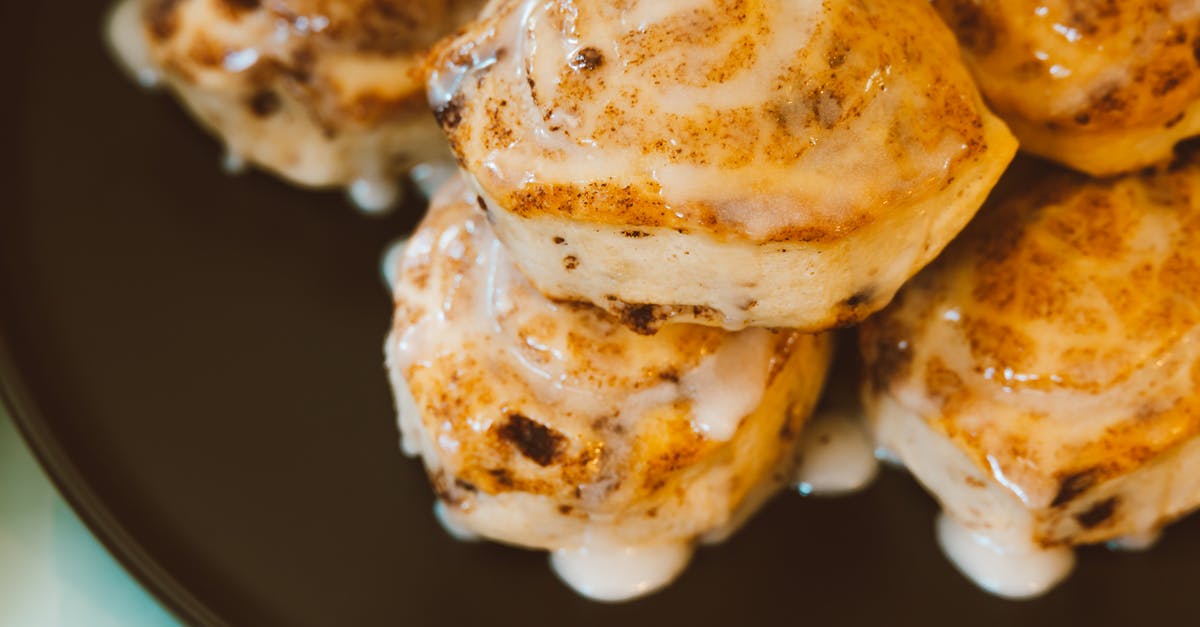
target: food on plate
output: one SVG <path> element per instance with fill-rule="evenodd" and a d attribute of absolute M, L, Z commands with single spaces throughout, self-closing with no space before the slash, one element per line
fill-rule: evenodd
<path fill-rule="evenodd" d="M 1023 149 L 1096 176 L 1127 172 L 1171 159 L 1173 146 L 1181 139 L 1200 134 L 1200 4 L 1194 0 L 936 0 L 932 2 L 957 34 L 967 60 L 988 102 L 1016 133 Z"/>
<path fill-rule="evenodd" d="M 989 205 L 941 257 L 902 290 L 892 305 L 861 328 L 861 344 L 866 363 L 865 400 L 876 436 L 941 502 L 945 513 L 939 529 L 945 549 L 964 572 L 992 591 L 1013 597 L 1038 594 L 1066 575 L 1072 564 L 1071 546 L 1111 541 L 1139 543 L 1200 503 L 1200 180 L 1200 163 L 1185 158 L 1170 168 L 1102 181 L 1047 168 Z"/>
<path fill-rule="evenodd" d="M 553 302 L 540 294 L 515 268 L 509 251 L 496 238 L 475 193 L 462 178 L 455 178 L 435 196 L 428 216 L 405 247 L 396 276 L 394 326 L 387 344 L 387 362 L 397 401 L 404 448 L 423 459 L 438 498 L 440 515 L 451 529 L 515 545 L 552 551 L 552 564 L 563 579 L 588 597 L 612 601 L 648 593 L 670 581 L 686 564 L 696 542 L 723 538 L 792 475 L 798 437 L 822 387 L 831 352 L 831 336 L 760 328 L 731 332 L 708 326 L 672 324 L 651 336 L 636 333 L 591 305 Z"/>
<path fill-rule="evenodd" d="M 433 3 L 408 0 L 123 0 L 110 17 L 109 38 L 120 59 L 145 84 L 163 83 L 209 129 L 227 145 L 231 163 L 252 162 L 297 184 L 313 187 L 345 187 L 364 210 L 381 210 L 394 203 L 398 193 L 397 180 L 414 164 L 446 155 L 445 143 L 425 103 L 423 66 L 427 51 L 435 41 L 475 15 L 482 0 L 441 0 Z"/>
<path fill-rule="evenodd" d="M 435 48 L 428 88 L 432 106 L 516 265 L 541 292 L 554 299 L 588 302 L 610 312 L 638 331 L 651 332 L 666 322 L 691 322 L 737 330 L 749 326 L 784 327 L 813 331 L 856 322 L 880 308 L 969 221 L 1014 154 L 1017 145 L 1005 126 L 985 108 L 949 31 L 925 0 L 881 2 L 577 1 L 543 3 L 524 0 L 493 0 L 479 20 Z"/>

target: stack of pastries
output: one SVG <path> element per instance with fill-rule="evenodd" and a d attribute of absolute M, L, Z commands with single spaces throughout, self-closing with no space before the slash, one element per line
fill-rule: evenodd
<path fill-rule="evenodd" d="M 410 2 L 403 0 L 125 0 L 142 36 L 116 39 L 125 59 L 143 61 L 240 155 L 301 183 L 319 185 L 382 179 L 449 146 L 459 169 L 433 197 L 426 217 L 395 262 L 395 314 L 386 350 L 405 452 L 422 457 L 438 499 L 437 514 L 452 532 L 547 551 L 562 579 L 590 598 L 618 601 L 655 591 L 680 573 L 697 543 L 723 539 L 812 459 L 805 432 L 827 378 L 836 328 L 858 325 L 863 371 L 859 415 L 882 456 L 906 466 L 943 506 L 938 537 L 959 569 L 991 592 L 1018 599 L 1043 593 L 1070 572 L 1074 545 L 1107 542 L 1133 549 L 1200 501 L 1200 152 L 1180 143 L 1200 133 L 1200 5 L 1191 0 L 603 0 Z"/>
<path fill-rule="evenodd" d="M 805 426 L 827 375 L 834 328 L 855 323 L 886 305 L 900 286 L 938 254 L 975 214 L 1017 150 L 1004 124 L 988 111 L 963 63 L 953 36 L 926 2 L 564 2 L 489 2 L 480 19 L 436 47 L 430 60 L 429 99 L 463 172 L 434 197 L 428 216 L 407 245 L 395 286 L 396 314 L 387 357 L 408 448 L 423 457 L 440 499 L 440 514 L 456 529 L 499 541 L 550 551 L 559 576 L 588 597 L 612 600 L 644 594 L 666 583 L 680 570 L 695 543 L 724 536 L 791 477 Z"/>

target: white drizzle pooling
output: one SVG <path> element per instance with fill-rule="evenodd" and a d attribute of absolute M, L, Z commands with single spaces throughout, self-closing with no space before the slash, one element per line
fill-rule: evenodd
<path fill-rule="evenodd" d="M 598 534 L 592 534 L 583 546 L 554 551 L 550 557 L 551 567 L 565 583 L 584 596 L 597 601 L 615 602 L 628 600 L 654 592 L 674 580 L 688 564 L 693 552 L 692 547 L 681 542 L 654 546 L 627 546 L 612 542 Z"/>
<path fill-rule="evenodd" d="M 381 275 L 389 291 L 394 290 L 398 276 L 400 263 L 402 259 L 409 240 L 406 236 L 394 240 L 387 245 L 381 258 Z"/>
<path fill-rule="evenodd" d="M 1073 570 L 1076 554 L 1069 548 L 1044 549 L 1031 543 L 1022 545 L 1005 544 L 981 532 L 968 529 L 943 513 L 939 515 L 937 523 L 937 536 L 942 549 L 958 570 L 984 590 L 999 596 L 1011 599 L 1028 599 L 1042 595 L 1063 580 Z"/>
<path fill-rule="evenodd" d="M 427 200 L 451 178 L 458 172 L 457 166 L 453 162 L 445 161 L 436 161 L 417 164 L 410 172 L 410 176 L 421 193 Z"/>
<path fill-rule="evenodd" d="M 221 166 L 223 171 L 231 175 L 237 175 L 242 174 L 248 169 L 248 164 L 243 156 L 233 151 L 227 151 L 222 159 Z"/>
<path fill-rule="evenodd" d="M 733 532 L 789 476 L 794 458 L 789 450 L 780 451 L 777 470 L 764 472 L 736 502 L 724 493 L 737 481 L 736 465 L 719 458 L 702 481 L 690 481 L 698 495 L 684 508 L 709 508 L 677 523 L 678 513 L 665 510 L 653 517 L 629 516 L 610 512 L 622 475 L 620 465 L 634 463 L 640 428 L 665 411 L 673 418 L 690 409 L 693 429 L 712 440 L 734 438 L 743 420 L 760 409 L 771 381 L 790 381 L 784 373 L 768 380 L 778 356 L 779 333 L 757 329 L 734 333 L 705 330 L 693 349 L 671 343 L 672 329 L 651 337 L 637 334 L 591 310 L 557 304 L 538 293 L 513 264 L 478 207 L 477 193 L 459 176 L 436 195 L 430 215 L 403 249 L 390 249 L 384 270 L 394 270 L 397 325 L 387 345 L 388 366 L 395 392 L 405 451 L 422 455 L 432 475 L 456 476 L 461 461 L 453 455 L 470 435 L 454 434 L 446 422 L 433 425 L 411 394 L 406 377 L 419 377 L 465 347 L 494 375 L 488 381 L 511 381 L 512 388 L 492 386 L 487 394 L 498 400 L 458 415 L 465 429 L 481 434 L 495 427 L 495 407 L 519 403 L 531 419 L 539 419 L 570 437 L 578 427 L 603 420 L 604 469 L 577 484 L 570 515 L 555 506 L 559 501 L 517 490 L 499 493 L 473 492 L 454 505 L 439 505 L 436 513 L 450 534 L 468 532 L 524 546 L 551 550 L 550 562 L 559 577 L 584 596 L 601 601 L 621 601 L 653 592 L 672 581 L 687 564 L 697 541 L 716 542 Z M 646 356 L 671 350 L 671 372 L 660 374 L 661 362 Z M 622 350 L 613 353 L 590 344 L 615 337 Z M 701 515 L 710 523 L 680 532 Z M 786 401 L 771 398 L 780 411 L 787 411 Z M 775 427 L 764 437 L 775 443 Z"/>
<path fill-rule="evenodd" d="M 734 435 L 742 419 L 751 413 L 761 402 L 765 387 L 771 342 L 770 332 L 760 328 L 752 328 L 741 332 L 737 340 L 730 342 L 727 348 L 705 358 L 696 368 L 684 375 L 680 382 L 681 390 L 692 402 L 693 423 L 699 432 L 714 440 L 727 441 Z"/>
<path fill-rule="evenodd" d="M 819 414 L 807 424 L 801 436 L 800 459 L 796 474 L 795 483 L 801 495 L 834 496 L 852 493 L 867 487 L 878 474 L 878 461 L 875 455 L 874 443 L 858 415 L 846 410 L 835 410 Z"/>
<path fill-rule="evenodd" d="M 461 520 L 455 508 L 448 507 L 444 501 L 436 500 L 433 509 L 436 518 L 448 535 L 458 541 L 469 542 L 480 541 L 480 536 L 470 529 L 467 523 Z"/>
<path fill-rule="evenodd" d="M 1162 530 L 1151 530 L 1145 532 L 1123 536 L 1112 540 L 1106 543 L 1106 547 L 1113 551 L 1134 552 L 1140 552 L 1149 550 L 1155 547 L 1160 541 L 1162 537 Z"/>
<path fill-rule="evenodd" d="M 143 87 L 150 88 L 158 86 L 161 80 L 160 72 L 152 61 L 145 36 L 141 13 L 141 4 L 136 0 L 121 0 L 113 9 L 107 18 L 106 33 L 107 43 L 123 68 Z"/>
<path fill-rule="evenodd" d="M 395 180 L 381 177 L 363 177 L 354 180 L 348 188 L 348 195 L 356 207 L 366 214 L 373 215 L 380 215 L 388 212 L 393 209 L 401 197 L 401 188 Z"/>

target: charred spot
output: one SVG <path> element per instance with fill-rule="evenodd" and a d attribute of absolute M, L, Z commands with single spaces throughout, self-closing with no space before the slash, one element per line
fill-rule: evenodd
<path fill-rule="evenodd" d="M 1094 528 L 1104 523 L 1112 518 L 1116 511 L 1119 501 L 1118 497 L 1112 497 L 1095 505 L 1086 511 L 1075 515 L 1075 518 L 1083 528 L 1088 529 Z"/>
<path fill-rule="evenodd" d="M 316 55 L 309 44 L 298 48 L 291 53 L 291 63 L 284 70 L 288 77 L 300 84 L 306 84 L 312 81 L 312 75 L 316 60 Z"/>
<path fill-rule="evenodd" d="M 558 508 L 558 512 L 562 515 L 566 516 L 571 514 L 573 511 L 573 507 L 569 505 L 559 505 Z"/>
<path fill-rule="evenodd" d="M 557 236 L 553 238 L 553 240 L 554 244 L 558 245 L 562 245 L 566 244 L 566 239 L 560 236 Z"/>
<path fill-rule="evenodd" d="M 171 38 L 179 28 L 179 16 L 177 10 L 181 0 L 156 0 L 147 6 L 145 15 L 151 34 L 157 39 L 161 41 Z"/>
<path fill-rule="evenodd" d="M 514 480 L 508 469 L 502 468 L 493 468 L 486 471 L 500 486 L 507 488 L 512 488 L 515 484 Z"/>
<path fill-rule="evenodd" d="M 429 476 L 431 486 L 436 496 L 439 500 L 451 505 L 457 505 L 460 501 L 455 496 L 448 481 L 444 471 L 440 470 Z"/>
<path fill-rule="evenodd" d="M 1097 481 L 1099 472 L 1097 468 L 1093 468 L 1060 476 L 1060 488 L 1050 506 L 1058 507 L 1068 503 L 1094 486 Z"/>
<path fill-rule="evenodd" d="M 1197 65 L 1200 65 L 1200 37 L 1197 37 L 1193 42 L 1193 55 L 1196 61 Z"/>
<path fill-rule="evenodd" d="M 566 438 L 558 432 L 520 414 L 513 413 L 509 415 L 506 423 L 498 429 L 498 433 L 500 437 L 515 445 L 521 454 L 543 467 L 550 465 L 560 454 L 566 443 Z"/>
<path fill-rule="evenodd" d="M 1165 123 L 1165 128 L 1170 129 L 1174 127 L 1184 120 L 1187 112 L 1181 112 L 1174 116 Z"/>
<path fill-rule="evenodd" d="M 1092 106 L 1094 110 L 1105 113 L 1119 113 L 1125 110 L 1127 106 L 1127 102 L 1121 94 L 1118 88 L 1111 88 L 1099 96 Z"/>
<path fill-rule="evenodd" d="M 642 238 L 648 237 L 651 235 L 645 231 L 635 230 L 625 230 L 621 232 L 624 237 L 637 239 Z"/>
<path fill-rule="evenodd" d="M 836 69 L 842 66 L 846 61 L 850 48 L 849 44 L 845 41 L 840 39 L 833 42 L 827 55 L 827 64 L 830 69 Z"/>
<path fill-rule="evenodd" d="M 869 376 L 868 380 L 873 390 L 880 392 L 888 389 L 892 380 L 905 375 L 911 370 L 913 358 L 909 343 L 897 325 L 884 321 L 872 323 L 869 319 L 867 324 L 860 331 L 861 345 Z"/>
<path fill-rule="evenodd" d="M 874 299 L 875 291 L 873 288 L 865 288 L 856 292 L 844 301 L 844 305 L 849 308 L 857 308 L 869 303 Z"/>
<path fill-rule="evenodd" d="M 629 305 L 620 311 L 620 318 L 623 323 L 636 333 L 644 335 L 651 335 L 655 334 L 659 320 L 658 308 L 652 304 Z"/>
<path fill-rule="evenodd" d="M 998 36 L 996 26 L 980 5 L 972 0 L 935 1 L 935 5 L 951 25 L 963 47 L 982 55 L 989 53 L 995 48 Z"/>
<path fill-rule="evenodd" d="M 474 493 L 478 491 L 478 488 L 472 483 L 460 478 L 456 477 L 454 481 L 455 486 L 460 489 L 464 491 Z"/>
<path fill-rule="evenodd" d="M 674 383 L 678 383 L 680 379 L 678 372 L 673 369 L 665 370 L 658 373 L 658 377 L 660 380 Z"/>
<path fill-rule="evenodd" d="M 279 96 L 274 90 L 268 89 L 260 89 L 251 95 L 247 101 L 246 105 L 253 115 L 260 118 L 266 118 L 278 112 L 282 106 L 282 102 Z"/>
<path fill-rule="evenodd" d="M 780 428 L 778 435 L 781 440 L 789 441 L 796 437 L 797 434 L 790 419 L 785 419 Z M 788 417 L 795 415 L 792 410 L 794 408 L 789 408 Z"/>
<path fill-rule="evenodd" d="M 1075 123 L 1079 125 L 1084 126 L 1090 124 L 1091 120 L 1091 115 L 1085 112 L 1077 114 L 1074 118 Z"/>
<path fill-rule="evenodd" d="M 1184 81 L 1188 79 L 1192 71 L 1188 67 L 1176 65 L 1165 73 L 1159 76 L 1151 91 L 1153 96 L 1158 97 L 1163 97 L 1180 86 Z"/>
<path fill-rule="evenodd" d="M 462 96 L 459 94 L 434 109 L 434 116 L 443 129 L 447 131 L 453 131 L 462 122 Z"/>
<path fill-rule="evenodd" d="M 482 197 L 477 195 L 476 198 L 477 204 L 483 213 L 488 213 L 488 208 L 486 203 Z"/>
<path fill-rule="evenodd" d="M 598 68 L 602 66 L 604 62 L 604 58 L 601 52 L 593 47 L 586 47 L 577 52 L 570 62 L 570 66 L 577 71 L 590 71 Z"/>
<path fill-rule="evenodd" d="M 235 16 L 242 12 L 255 10 L 260 8 L 260 0 L 220 0 L 220 4 L 227 8 Z"/>
<path fill-rule="evenodd" d="M 579 265 L 579 259 L 573 255 L 569 255 L 563 258 L 563 265 L 566 270 L 570 271 L 576 269 Z"/>

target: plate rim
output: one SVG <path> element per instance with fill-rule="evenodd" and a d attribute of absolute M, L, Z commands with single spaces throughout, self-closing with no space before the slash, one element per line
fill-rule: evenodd
<path fill-rule="evenodd" d="M 9 322 L 0 318 L 0 404 L 8 413 L 23 441 L 59 495 L 112 557 L 176 619 L 183 624 L 225 626 L 232 624 L 190 590 L 165 567 L 126 527 L 107 505 L 71 458 L 54 434 L 22 375 L 9 338 Z"/>

